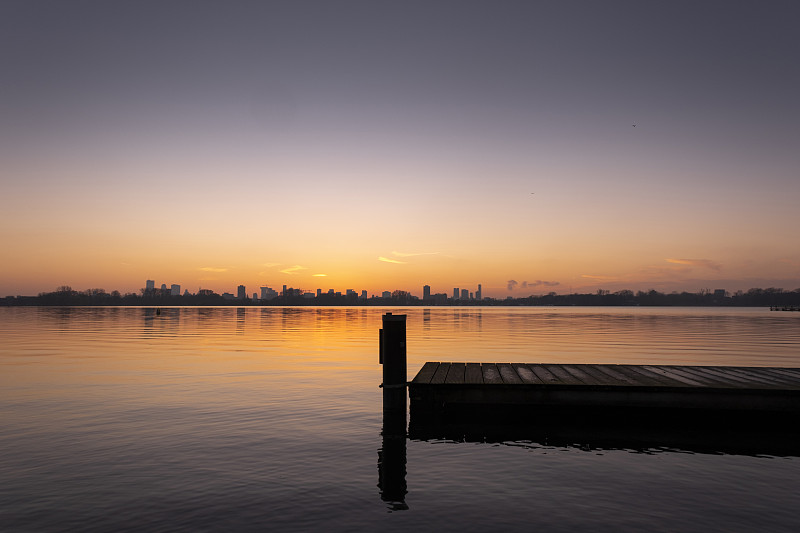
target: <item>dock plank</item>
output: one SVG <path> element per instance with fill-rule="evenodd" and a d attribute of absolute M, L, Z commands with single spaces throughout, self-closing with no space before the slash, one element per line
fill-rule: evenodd
<path fill-rule="evenodd" d="M 585 365 L 590 366 L 597 372 L 607 376 L 611 379 L 620 384 L 627 386 L 641 386 L 642 383 L 620 371 L 615 367 L 620 365 L 607 365 L 600 364 L 596 365 Z"/>
<path fill-rule="evenodd" d="M 744 376 L 723 367 L 714 367 L 704 366 L 702 367 L 692 367 L 691 370 L 702 372 L 717 376 L 721 379 L 727 380 L 737 387 L 762 388 L 780 388 L 780 385 L 769 379 L 764 377 L 761 373 L 754 373 L 748 376 Z"/>
<path fill-rule="evenodd" d="M 481 363 L 481 369 L 483 374 L 483 378 L 484 384 L 502 384 L 503 382 L 501 376 L 497 367 L 495 363 Z"/>
<path fill-rule="evenodd" d="M 411 382 L 419 384 L 428 384 L 433 376 L 440 363 L 436 362 L 426 362 Z"/>
<path fill-rule="evenodd" d="M 793 372 L 794 369 L 780 368 L 768 368 L 771 372 L 779 375 L 787 377 L 789 379 L 796 380 L 794 379 L 800 380 L 800 373 Z"/>
<path fill-rule="evenodd" d="M 701 367 L 693 366 L 669 366 L 659 365 L 658 368 L 663 370 L 672 371 L 690 379 L 694 379 L 698 381 L 705 387 L 720 388 L 738 387 L 742 384 L 728 377 L 721 376 L 717 373 L 705 370 Z"/>
<path fill-rule="evenodd" d="M 571 385 L 584 385 L 584 382 L 580 380 L 565 370 L 561 365 L 555 364 L 547 364 L 543 366 L 553 374 L 563 383 Z"/>
<path fill-rule="evenodd" d="M 541 384 L 543 383 L 533 372 L 526 364 L 518 363 L 513 363 L 512 365 L 516 371 L 523 383 L 530 384 Z"/>
<path fill-rule="evenodd" d="M 483 384 L 483 376 L 480 363 L 466 363 L 465 380 L 465 384 Z"/>
<path fill-rule="evenodd" d="M 446 382 L 446 378 L 450 368 L 451 363 L 446 363 L 442 362 L 444 363 L 440 363 L 435 373 L 432 377 L 430 383 L 432 385 L 438 384 L 442 384 Z"/>
<path fill-rule="evenodd" d="M 509 384 L 516 385 L 522 383 L 521 379 L 515 370 L 510 363 L 497 363 L 497 367 L 504 384 Z"/>
<path fill-rule="evenodd" d="M 605 375 L 592 370 L 590 365 L 569 364 L 565 364 L 560 366 L 576 378 L 586 385 L 594 386 L 603 385 L 611 385 L 616 384 Z"/>
<path fill-rule="evenodd" d="M 541 381 L 545 384 L 562 384 L 562 382 L 551 372 L 541 364 L 529 364 L 528 367 L 537 377 Z"/>
<path fill-rule="evenodd" d="M 690 379 L 694 379 L 700 382 L 703 386 L 718 388 L 735 387 L 742 383 L 728 378 L 724 377 L 712 372 L 704 370 L 698 367 L 676 366 L 678 367 L 667 367 L 659 366 L 660 369 L 667 369 L 675 372 Z"/>
<path fill-rule="evenodd" d="M 653 366 L 649 365 L 636 366 L 632 365 L 628 369 L 633 372 L 657 381 L 660 380 L 663 386 L 701 386 L 702 384 L 695 380 L 692 380 L 670 372 L 664 371 L 660 371 Z"/>
<path fill-rule="evenodd" d="M 450 368 L 446 378 L 445 383 L 450 384 L 464 384 L 465 380 L 466 363 L 454 363 L 456 362 L 450 364 Z"/>
<path fill-rule="evenodd" d="M 637 369 L 636 365 L 606 365 L 611 366 L 618 372 L 630 377 L 637 385 L 664 387 L 685 386 L 685 383 L 670 379 L 662 375 L 651 372 L 647 372 L 641 369 Z"/>
<path fill-rule="evenodd" d="M 798 379 L 793 379 L 783 374 L 769 372 L 770 368 L 765 368 L 749 369 L 745 367 L 718 367 L 724 369 L 726 372 L 747 378 L 760 380 L 765 382 L 769 382 L 781 387 L 788 386 L 792 386 L 798 384 Z"/>

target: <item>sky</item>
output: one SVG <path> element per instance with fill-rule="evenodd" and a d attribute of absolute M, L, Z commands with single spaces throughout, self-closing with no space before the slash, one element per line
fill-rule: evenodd
<path fill-rule="evenodd" d="M 234 292 L 238 283 L 255 293 L 259 286 L 379 291 L 401 289 L 420 296 L 425 283 L 436 293 L 463 287 L 496 297 L 622 289 L 696 292 L 701 289 L 800 288 L 800 4 L 795 1 L 317 1 L 72 1 L 0 0 L 0 295 L 30 295 L 66 286 L 135 292 L 149 279 L 186 288 Z"/>

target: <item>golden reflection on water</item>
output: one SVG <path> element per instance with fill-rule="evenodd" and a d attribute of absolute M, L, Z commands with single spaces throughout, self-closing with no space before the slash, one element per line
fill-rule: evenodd
<path fill-rule="evenodd" d="M 1 382 L 6 395 L 11 390 L 40 395 L 57 394 L 103 394 L 104 388 L 118 393 L 127 390 L 139 398 L 157 398 L 185 382 L 184 400 L 196 393 L 201 404 L 209 387 L 222 391 L 266 389 L 264 398 L 299 394 L 321 394 L 319 390 L 369 390 L 381 380 L 377 360 L 378 331 L 385 311 L 408 314 L 408 379 L 427 361 L 507 362 L 638 363 L 756 366 L 800 366 L 800 315 L 762 309 L 656 308 L 411 308 L 234 308 L 6 308 L 0 310 L 3 344 L 0 348 Z M 134 389 L 139 387 L 147 390 L 147 396 Z"/>

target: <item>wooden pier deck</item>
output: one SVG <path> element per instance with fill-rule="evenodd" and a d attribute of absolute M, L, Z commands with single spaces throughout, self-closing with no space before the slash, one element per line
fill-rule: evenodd
<path fill-rule="evenodd" d="M 795 420 L 800 412 L 800 368 L 695 366 L 591 364 L 468 363 L 450 362 L 427 362 L 408 385 L 412 414 L 456 407 L 496 408 L 500 406 L 529 407 L 541 412 L 568 409 L 601 412 L 620 410 L 640 410 L 648 412 L 660 409 L 684 413 L 725 411 L 758 416 L 770 413 L 782 413 Z"/>

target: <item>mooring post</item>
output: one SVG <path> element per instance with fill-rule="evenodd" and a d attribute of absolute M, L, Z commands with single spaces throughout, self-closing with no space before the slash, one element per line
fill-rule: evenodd
<path fill-rule="evenodd" d="M 378 453 L 379 485 L 382 500 L 388 503 L 393 510 L 409 509 L 404 499 L 407 493 L 406 473 L 407 399 L 406 315 L 393 315 L 387 312 L 383 317 L 383 327 L 380 331 L 379 340 L 379 359 L 383 367 L 383 416 L 382 447 Z"/>
<path fill-rule="evenodd" d="M 383 412 L 396 411 L 406 412 L 407 361 L 406 344 L 406 315 L 393 315 L 387 312 L 383 317 L 383 328 L 380 334 L 380 359 L 383 366 Z"/>

